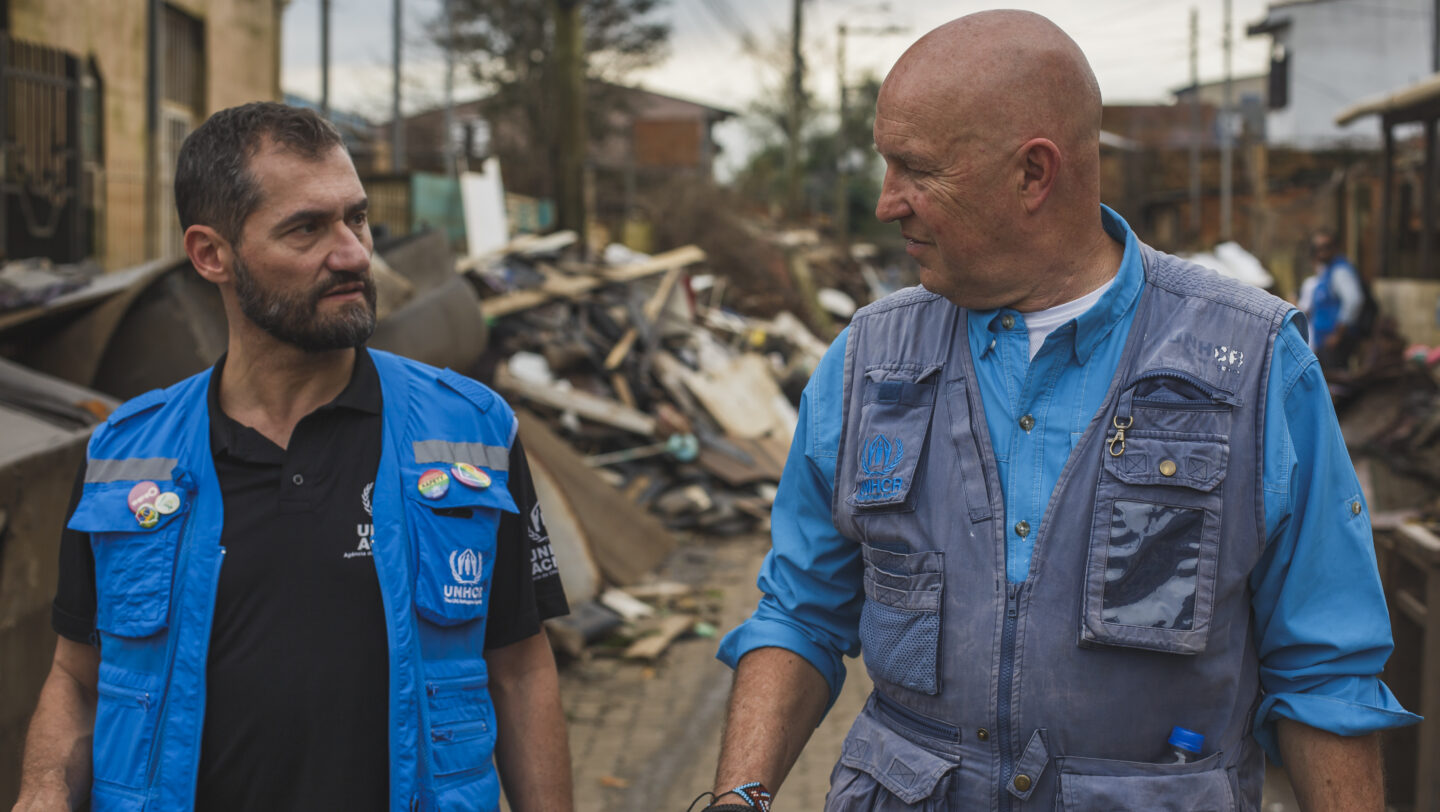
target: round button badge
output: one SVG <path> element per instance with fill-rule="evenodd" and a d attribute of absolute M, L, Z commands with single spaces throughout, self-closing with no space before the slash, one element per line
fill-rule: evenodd
<path fill-rule="evenodd" d="M 450 485 L 450 476 L 440 469 L 431 469 L 424 472 L 420 477 L 418 483 L 418 489 L 425 498 L 435 500 L 442 498 L 448 492 Z"/>
<path fill-rule="evenodd" d="M 154 508 L 162 515 L 169 515 L 174 513 L 179 509 L 181 502 L 179 495 L 174 492 L 168 491 L 162 493 L 154 499 Z"/>
<path fill-rule="evenodd" d="M 161 515 L 159 511 L 151 504 L 143 504 L 136 513 L 136 517 L 137 521 L 142 528 L 149 529 L 155 527 L 159 522 Z"/>
<path fill-rule="evenodd" d="M 131 512 L 138 512 L 143 505 L 152 505 L 161 492 L 158 485 L 152 481 L 141 481 L 132 487 L 128 495 L 127 502 Z"/>
<path fill-rule="evenodd" d="M 490 476 L 479 468 L 468 463 L 458 462 L 451 465 L 450 473 L 453 478 L 466 486 L 477 489 L 484 489 L 489 487 L 492 483 Z"/>

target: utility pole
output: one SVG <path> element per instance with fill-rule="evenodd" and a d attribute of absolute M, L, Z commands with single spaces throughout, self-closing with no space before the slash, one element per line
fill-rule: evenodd
<path fill-rule="evenodd" d="M 788 133 L 786 156 L 785 215 L 792 223 L 798 221 L 801 213 L 802 175 L 800 163 L 803 92 L 803 58 L 801 50 L 802 30 L 802 0 L 792 0 L 792 61 L 789 88 L 789 105 L 787 121 Z"/>
<path fill-rule="evenodd" d="M 1232 117 L 1234 113 L 1232 90 L 1232 0 L 1224 0 L 1223 12 L 1224 26 L 1223 38 L 1224 72 L 1223 109 L 1221 133 L 1221 189 L 1220 238 L 1222 242 L 1232 240 L 1233 168 Z"/>
<path fill-rule="evenodd" d="M 1440 73 L 1440 0 L 1435 0 L 1432 16 L 1432 71 Z"/>
<path fill-rule="evenodd" d="M 320 0 L 320 49 L 321 79 L 320 112 L 321 116 L 328 119 L 330 114 L 330 102 L 329 98 L 330 88 L 329 70 L 330 66 L 330 40 L 331 0 Z"/>
<path fill-rule="evenodd" d="M 1201 163 L 1200 145 L 1202 138 L 1202 125 L 1200 111 L 1198 59 L 1199 47 L 1198 18 L 1198 8 L 1191 7 L 1189 19 L 1190 45 L 1190 75 L 1192 92 L 1190 102 L 1191 131 L 1190 135 L 1189 160 L 1190 231 L 1195 248 L 1201 247 L 1202 236 Z"/>
<path fill-rule="evenodd" d="M 849 181 L 847 124 L 848 118 L 845 47 L 847 29 L 845 23 L 840 23 L 837 28 L 837 40 L 839 123 L 836 142 L 836 193 L 834 217 L 835 234 L 843 250 L 843 255 L 848 261 L 849 253 L 848 226 L 848 191 Z"/>
<path fill-rule="evenodd" d="M 455 137 L 454 93 L 455 54 L 454 41 L 454 0 L 445 0 L 443 9 L 445 32 L 444 48 L 445 52 L 444 117 L 444 154 L 447 176 L 453 181 L 457 175 L 457 153 Z"/>
<path fill-rule="evenodd" d="M 400 172 L 405 168 L 404 122 L 401 116 L 402 46 L 402 0 L 393 0 L 393 38 L 392 42 L 393 54 L 392 122 L 391 145 L 393 171 Z"/>
<path fill-rule="evenodd" d="M 555 43 L 554 49 L 556 93 L 559 111 L 558 175 L 556 185 L 559 228 L 577 232 L 580 237 L 578 243 L 582 251 L 586 251 L 585 158 L 587 141 L 584 100 L 584 83 L 585 79 L 583 26 L 581 14 L 582 0 L 553 0 Z"/>

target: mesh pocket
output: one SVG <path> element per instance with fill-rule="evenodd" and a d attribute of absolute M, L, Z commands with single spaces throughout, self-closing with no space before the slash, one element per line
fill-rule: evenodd
<path fill-rule="evenodd" d="M 875 674 L 890 682 L 908 689 L 931 695 L 938 694 L 938 666 L 937 659 L 940 631 L 940 619 L 937 612 L 897 609 L 873 600 L 865 600 L 861 615 L 860 634 L 866 663 Z"/>

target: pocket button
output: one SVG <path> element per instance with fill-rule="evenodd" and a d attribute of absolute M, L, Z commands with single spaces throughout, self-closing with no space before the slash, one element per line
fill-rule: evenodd
<path fill-rule="evenodd" d="M 976 736 L 978 740 L 984 741 L 988 741 L 990 735 L 988 730 L 984 728 L 978 729 Z"/>
<path fill-rule="evenodd" d="M 1029 790 L 1032 784 L 1032 780 L 1027 774 L 1020 774 L 1015 777 L 1013 782 L 1016 789 L 1021 792 L 1025 792 Z"/>
<path fill-rule="evenodd" d="M 1174 461 L 1166 459 L 1159 464 L 1159 470 L 1162 475 L 1166 477 L 1171 477 L 1176 473 L 1177 467 Z"/>

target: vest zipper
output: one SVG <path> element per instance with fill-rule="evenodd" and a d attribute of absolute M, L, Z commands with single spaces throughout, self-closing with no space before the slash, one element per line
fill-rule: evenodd
<path fill-rule="evenodd" d="M 1002 810 L 1012 809 L 1012 798 L 1007 789 L 1014 767 L 1011 722 L 1011 699 L 1014 671 L 1015 638 L 1018 621 L 1018 600 L 1023 584 L 1007 583 L 1006 613 L 1002 633 L 1002 647 L 998 693 L 998 722 L 1002 767 L 1001 771 L 1002 789 L 1000 796 L 1002 800 Z"/>
<path fill-rule="evenodd" d="M 1178 370 L 1165 368 L 1146 372 L 1133 379 L 1125 388 L 1132 388 L 1144 380 L 1161 379 L 1169 379 L 1184 382 L 1205 394 L 1213 402 L 1204 404 L 1187 401 L 1179 401 L 1146 397 L 1136 397 L 1134 401 L 1149 404 L 1158 404 L 1171 407 L 1205 409 L 1215 409 L 1221 405 L 1234 406 L 1234 396 L 1193 375 Z"/>
<path fill-rule="evenodd" d="M 184 544 L 190 521 L 194 514 L 193 510 L 187 508 L 177 540 L 180 549 L 175 571 L 178 576 L 172 579 L 170 613 L 173 620 L 168 632 L 169 636 L 166 646 L 166 662 L 164 674 L 164 687 L 159 697 L 160 707 L 154 735 L 151 742 L 147 768 L 146 793 L 153 789 L 159 761 L 158 754 L 165 732 L 165 725 L 170 707 L 174 660 L 179 638 L 179 611 L 176 604 L 178 596 L 184 592 L 176 582 L 182 577 L 188 564 L 190 545 Z M 200 745 L 197 741 L 194 752 L 198 754 Z M 218 583 L 218 567 L 216 579 Z"/>

